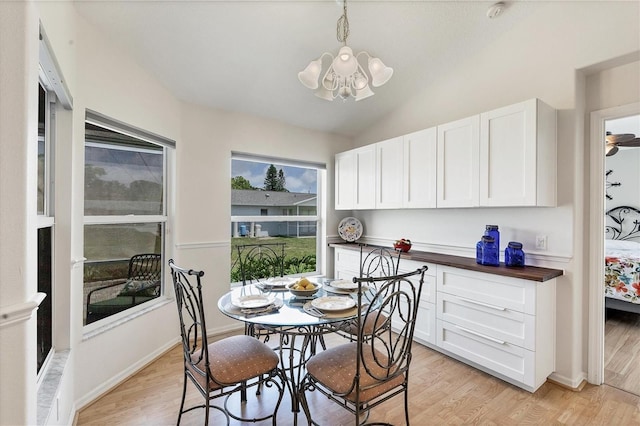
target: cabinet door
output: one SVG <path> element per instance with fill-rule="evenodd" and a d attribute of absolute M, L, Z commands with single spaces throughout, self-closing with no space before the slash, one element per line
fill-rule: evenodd
<path fill-rule="evenodd" d="M 355 154 L 356 174 L 355 191 L 355 198 L 354 209 L 373 209 L 377 206 L 375 205 L 376 181 L 376 153 L 375 144 L 371 144 L 354 150 Z"/>
<path fill-rule="evenodd" d="M 530 100 L 481 114 L 480 123 L 480 206 L 554 206 L 556 202 L 556 121 L 555 110 L 537 99 Z"/>
<path fill-rule="evenodd" d="M 480 143 L 480 206 L 530 206 L 536 204 L 536 99 L 533 100 L 505 107 L 481 114 L 480 125 L 481 132 Z"/>
<path fill-rule="evenodd" d="M 436 181 L 437 175 L 436 171 L 437 161 L 436 157 L 437 139 L 437 129 L 434 127 L 405 135 L 403 138 L 404 167 L 403 200 L 403 207 L 410 208 L 436 208 Z"/>
<path fill-rule="evenodd" d="M 342 153 L 336 154 L 335 159 L 335 210 L 349 210 L 354 208 L 355 204 L 356 161 L 355 151 L 348 151 Z"/>
<path fill-rule="evenodd" d="M 471 117 L 442 125 L 437 127 L 438 134 L 437 139 L 437 207 L 474 207 L 479 205 L 479 186 L 478 182 L 479 170 L 479 126 L 480 116 L 476 115 Z"/>
<path fill-rule="evenodd" d="M 404 159 L 403 152 L 403 137 L 396 137 L 376 144 L 376 160 L 377 164 L 376 189 L 376 209 L 382 209 L 403 208 L 403 178 L 404 170 L 403 163 Z"/>

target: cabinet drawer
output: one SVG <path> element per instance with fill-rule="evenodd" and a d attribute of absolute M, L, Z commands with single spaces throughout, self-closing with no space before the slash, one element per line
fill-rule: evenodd
<path fill-rule="evenodd" d="M 414 333 L 414 339 L 417 339 L 423 343 L 436 344 L 436 312 L 435 305 L 421 301 L 419 304 Z M 394 319 L 397 314 L 392 317 L 392 329 L 397 330 Z"/>
<path fill-rule="evenodd" d="M 521 279 L 465 270 L 443 266 L 437 266 L 438 274 L 437 281 L 438 291 L 454 295 L 459 295 L 466 299 L 532 315 L 536 315 L 536 283 Z"/>
<path fill-rule="evenodd" d="M 437 317 L 444 321 L 487 336 L 502 341 L 531 350 L 535 350 L 535 317 L 530 315 L 508 309 L 445 293 L 440 293 L 437 304 Z"/>
<path fill-rule="evenodd" d="M 335 249 L 335 261 L 336 267 L 340 266 L 340 269 L 349 269 L 359 271 L 360 259 L 360 252 L 356 250 L 340 249 Z"/>
<path fill-rule="evenodd" d="M 421 301 L 419 305 L 414 334 L 414 338 L 426 343 L 436 344 L 436 309 L 434 304 L 428 303 Z"/>
<path fill-rule="evenodd" d="M 536 387 L 534 382 L 535 360 L 535 353 L 525 349 L 472 331 L 438 319 L 437 324 L 437 345 L 443 349 L 497 373 L 521 383 L 529 387 Z"/>
<path fill-rule="evenodd" d="M 410 261 L 401 261 L 400 266 L 398 270 L 399 274 L 412 272 L 425 265 L 429 268 L 425 273 L 421 296 L 421 303 L 424 302 L 435 304 L 436 300 L 436 265 L 422 262 Z M 409 278 L 417 285 L 420 276 Z"/>

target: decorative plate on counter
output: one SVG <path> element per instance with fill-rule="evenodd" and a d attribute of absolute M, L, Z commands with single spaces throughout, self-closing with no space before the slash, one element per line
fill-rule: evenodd
<path fill-rule="evenodd" d="M 362 235 L 363 231 L 363 227 L 361 222 L 357 219 L 353 217 L 346 217 L 339 222 L 338 230 L 339 236 L 344 240 L 348 242 L 353 242 L 359 239 Z"/>

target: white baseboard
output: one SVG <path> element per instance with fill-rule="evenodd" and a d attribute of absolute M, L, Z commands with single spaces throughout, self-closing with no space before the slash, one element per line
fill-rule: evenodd
<path fill-rule="evenodd" d="M 586 380 L 586 372 L 581 372 L 578 377 L 572 378 L 567 377 L 554 372 L 549 377 L 549 379 L 559 384 L 568 388 L 574 389 L 576 390 L 580 388 L 582 383 Z"/>

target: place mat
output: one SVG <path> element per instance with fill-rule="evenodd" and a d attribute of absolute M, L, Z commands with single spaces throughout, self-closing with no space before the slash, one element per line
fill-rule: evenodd
<path fill-rule="evenodd" d="M 352 308 L 342 311 L 322 312 L 322 316 L 318 314 L 318 310 L 311 305 L 311 300 L 303 305 L 303 310 L 308 314 L 320 318 L 346 318 L 351 317 L 357 315 L 358 311 L 357 305 Z"/>
<path fill-rule="evenodd" d="M 236 306 L 229 302 L 222 308 L 226 311 L 231 314 L 238 315 L 243 314 L 249 316 L 262 315 L 272 313 L 280 309 L 283 305 L 283 299 L 275 298 L 272 304 L 264 307 L 252 309 L 242 308 Z"/>

